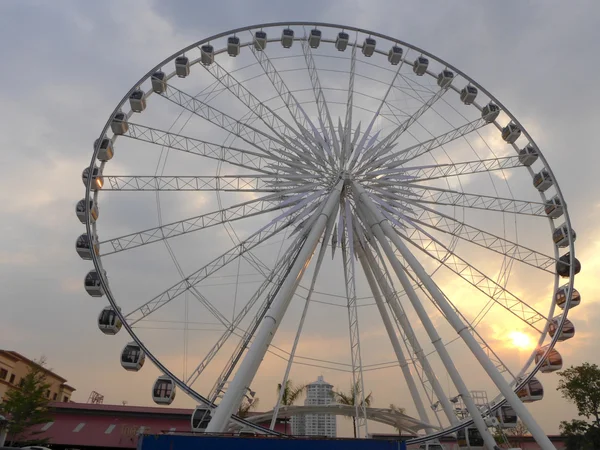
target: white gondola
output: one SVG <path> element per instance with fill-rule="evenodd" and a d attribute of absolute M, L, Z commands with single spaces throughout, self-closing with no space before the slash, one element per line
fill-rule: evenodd
<path fill-rule="evenodd" d="M 575 328 L 573 323 L 569 319 L 565 319 L 561 332 L 557 340 L 561 342 L 572 338 L 575 334 Z M 552 339 L 556 334 L 560 321 L 562 320 L 562 316 L 558 316 L 553 318 L 549 326 L 548 331 Z"/>
<path fill-rule="evenodd" d="M 521 129 L 515 123 L 511 122 L 503 128 L 501 133 L 502 139 L 506 142 L 510 144 L 514 143 L 521 135 Z"/>
<path fill-rule="evenodd" d="M 86 276 L 84 280 L 84 285 L 86 290 L 90 296 L 95 297 L 102 297 L 105 293 L 104 288 L 102 287 L 99 273 L 94 269 L 89 272 Z M 106 276 L 106 272 L 104 271 L 104 275 Z"/>
<path fill-rule="evenodd" d="M 413 64 L 413 71 L 417 76 L 421 76 L 425 74 L 427 70 L 429 63 L 429 59 L 423 56 L 418 56 L 420 57 L 416 58 Z"/>
<path fill-rule="evenodd" d="M 555 244 L 559 247 L 567 247 L 569 244 L 569 237 L 568 228 L 566 222 L 558 227 L 556 227 L 553 233 L 553 240 Z M 576 232 L 571 228 L 571 238 L 574 242 L 576 239 Z"/>
<path fill-rule="evenodd" d="M 558 195 L 545 202 L 545 213 L 551 218 L 555 219 L 560 217 L 563 213 L 563 207 L 561 203 L 560 197 Z"/>
<path fill-rule="evenodd" d="M 87 233 L 84 233 L 77 238 L 76 243 L 76 250 L 78 254 L 82 259 L 86 260 L 90 260 L 92 257 L 92 251 L 97 257 L 99 254 L 99 245 L 97 236 L 93 236 L 90 243 L 90 239 Z"/>
<path fill-rule="evenodd" d="M 515 428 L 518 421 L 518 417 L 511 405 L 505 404 L 499 408 L 496 412 L 496 416 L 498 420 L 500 428 Z"/>
<path fill-rule="evenodd" d="M 135 112 L 141 112 L 145 110 L 146 106 L 146 100 L 144 94 L 142 90 L 138 88 L 130 94 L 129 99 L 131 109 Z"/>
<path fill-rule="evenodd" d="M 155 93 L 161 94 L 165 92 L 167 88 L 167 82 L 165 73 L 161 71 L 158 71 L 153 73 L 151 77 L 152 88 Z"/>
<path fill-rule="evenodd" d="M 211 65 L 214 61 L 214 50 L 213 46 L 209 44 L 206 44 L 201 47 L 201 63 L 206 66 Z"/>
<path fill-rule="evenodd" d="M 434 442 L 430 442 L 422 444 L 420 444 L 419 449 L 420 450 L 445 450 L 445 448 L 438 442 L 440 441 L 436 441 Z"/>
<path fill-rule="evenodd" d="M 437 79 L 437 83 L 439 87 L 444 88 L 448 87 L 451 84 L 454 77 L 454 73 L 452 71 L 445 69 L 439 73 Z"/>
<path fill-rule="evenodd" d="M 122 366 L 125 370 L 138 372 L 142 368 L 145 362 L 145 353 L 139 346 L 136 342 L 131 342 L 126 345 L 122 351 L 120 360 Z"/>
<path fill-rule="evenodd" d="M 471 85 L 467 85 L 461 90 L 460 97 L 461 101 L 466 105 L 470 105 L 473 103 L 477 96 L 478 92 L 477 88 Z"/>
<path fill-rule="evenodd" d="M 494 103 L 490 102 L 482 108 L 481 118 L 487 123 L 491 123 L 496 120 L 500 113 L 500 107 Z"/>
<path fill-rule="evenodd" d="M 570 276 L 570 262 L 571 258 L 570 253 L 566 253 L 566 254 L 560 257 L 556 264 L 556 271 L 561 277 L 566 278 Z M 581 269 L 581 265 L 580 261 L 576 258 L 574 258 L 574 274 L 578 274 Z"/>
<path fill-rule="evenodd" d="M 371 37 L 367 37 L 364 41 L 362 48 L 362 52 L 365 57 L 371 57 L 373 54 L 375 50 L 376 46 L 376 40 Z"/>
<path fill-rule="evenodd" d="M 285 48 L 291 48 L 294 38 L 294 32 L 292 29 L 288 28 L 282 31 L 281 40 L 282 46 Z"/>
<path fill-rule="evenodd" d="M 562 369 L 563 364 L 563 360 L 561 355 L 557 350 L 553 348 L 548 354 L 546 358 L 544 358 L 539 370 L 543 373 L 550 373 Z M 545 346 L 540 348 L 536 351 L 535 360 L 536 365 L 542 360 L 543 356 L 546 351 L 548 347 Z"/>
<path fill-rule="evenodd" d="M 525 166 L 531 166 L 538 158 L 538 152 L 532 145 L 528 145 L 519 151 L 519 161 Z"/>
<path fill-rule="evenodd" d="M 240 52 L 240 39 L 236 36 L 230 36 L 227 40 L 227 51 L 229 56 L 234 57 L 238 56 Z"/>
<path fill-rule="evenodd" d="M 212 417 L 210 409 L 204 406 L 198 405 L 194 411 L 191 418 L 191 427 L 192 431 L 197 432 L 204 432 L 210 421 Z"/>
<path fill-rule="evenodd" d="M 388 62 L 393 65 L 397 65 L 401 62 L 403 53 L 403 49 L 400 47 L 395 45 L 389 50 L 388 55 Z"/>
<path fill-rule="evenodd" d="M 349 34 L 342 31 L 342 32 L 338 33 L 337 37 L 336 38 L 335 46 L 338 51 L 344 51 L 347 47 L 349 40 Z"/>
<path fill-rule="evenodd" d="M 457 443 L 459 449 L 480 450 L 478 449 L 484 450 L 484 441 L 482 436 L 478 429 L 474 426 L 470 426 L 465 428 L 464 428 L 457 431 Z"/>
<path fill-rule="evenodd" d="M 102 174 L 97 166 L 94 166 L 92 173 L 92 178 L 91 189 L 94 191 L 101 189 L 103 185 L 104 180 Z M 87 185 L 88 179 L 90 172 L 89 166 L 82 171 L 82 181 L 85 187 Z"/>
<path fill-rule="evenodd" d="M 101 331 L 105 334 L 110 335 L 114 335 L 118 333 L 122 327 L 122 323 L 115 310 L 110 306 L 106 306 L 101 312 L 98 317 L 98 326 Z"/>
<path fill-rule="evenodd" d="M 322 31 L 317 29 L 311 29 L 310 32 L 308 39 L 308 43 L 311 48 L 317 48 L 319 47 L 322 35 Z"/>
<path fill-rule="evenodd" d="M 534 376 L 530 381 L 517 392 L 518 397 L 520 398 L 523 403 L 530 403 L 542 400 L 544 395 L 544 391 L 543 386 L 539 380 Z"/>
<path fill-rule="evenodd" d="M 259 51 L 263 50 L 266 48 L 267 42 L 267 33 L 261 30 L 254 33 L 254 48 Z"/>
<path fill-rule="evenodd" d="M 238 432 L 238 436 L 243 437 L 256 437 L 257 435 L 256 431 L 250 428 L 243 428 Z"/>
<path fill-rule="evenodd" d="M 105 162 L 110 160 L 114 155 L 114 148 L 111 140 L 104 136 L 100 142 L 100 139 L 96 139 L 94 143 L 94 151 L 99 143 L 99 148 L 97 156 L 98 160 Z"/>
<path fill-rule="evenodd" d="M 555 296 L 555 303 L 560 309 L 564 309 L 566 305 L 567 295 L 569 284 L 565 284 L 557 289 Z M 570 307 L 571 308 L 575 307 L 579 305 L 581 301 L 581 295 L 577 289 L 573 289 L 571 294 L 571 298 Z"/>
<path fill-rule="evenodd" d="M 190 73 L 190 65 L 189 58 L 183 55 L 180 56 L 179 56 L 175 59 L 175 63 L 176 75 L 181 78 L 183 78 L 187 77 Z"/>
<path fill-rule="evenodd" d="M 175 383 L 170 377 L 164 375 L 159 377 L 158 377 L 153 386 L 152 392 L 152 396 L 155 403 L 162 405 L 170 405 L 175 398 L 176 394 Z"/>
<path fill-rule="evenodd" d="M 111 129 L 113 133 L 117 135 L 121 135 L 125 134 L 128 130 L 128 124 L 126 116 L 122 111 L 118 111 L 113 117 L 111 124 Z"/>
<path fill-rule="evenodd" d="M 533 185 L 539 190 L 537 191 L 543 192 L 553 185 L 553 181 L 550 175 L 545 168 L 543 169 L 533 177 Z"/>
<path fill-rule="evenodd" d="M 84 198 L 77 203 L 76 208 L 76 214 L 79 219 L 81 223 L 85 223 L 86 219 L 86 214 L 85 209 L 86 207 Z M 94 201 L 95 200 L 89 199 L 90 222 L 93 223 L 96 221 L 99 215 L 99 211 L 97 206 Z"/>

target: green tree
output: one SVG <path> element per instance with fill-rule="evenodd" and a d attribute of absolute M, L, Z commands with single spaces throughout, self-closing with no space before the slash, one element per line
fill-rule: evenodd
<path fill-rule="evenodd" d="M 356 398 L 359 391 L 358 383 L 355 383 L 350 389 L 349 393 L 339 392 L 333 392 L 333 396 L 337 403 L 345 405 L 354 406 L 358 403 Z M 365 408 L 371 405 L 373 399 L 372 397 L 372 393 L 369 393 L 364 399 Z M 356 439 L 357 435 L 356 422 L 356 417 L 352 417 L 353 423 L 353 428 L 354 436 Z M 363 406 L 360 403 L 359 406 Z"/>
<path fill-rule="evenodd" d="M 569 422 L 562 421 L 560 425 L 561 434 L 567 438 L 567 450 L 584 450 L 600 448 L 600 368 L 595 364 L 585 363 L 579 366 L 569 368 L 557 373 L 561 377 L 557 389 L 561 392 L 563 397 L 576 405 L 579 414 L 592 422 L 576 419 Z"/>
<path fill-rule="evenodd" d="M 389 409 L 398 414 L 405 414 L 405 409 L 401 407 L 396 406 L 396 405 L 392 403 L 389 405 Z M 399 432 L 397 433 L 401 434 L 401 428 L 399 425 L 395 425 L 394 428 Z"/>
<path fill-rule="evenodd" d="M 26 375 L 21 381 L 18 387 L 12 387 L 6 394 L 4 400 L 0 405 L 0 412 L 9 419 L 8 434 L 8 440 L 11 444 L 34 445 L 45 444 L 48 439 L 36 439 L 35 436 L 41 433 L 28 431 L 32 427 L 39 424 L 46 423 L 52 420 L 48 407 L 50 401 L 47 396 L 47 392 L 51 385 L 46 381 L 45 358 L 43 357 L 31 365 Z"/>
<path fill-rule="evenodd" d="M 257 406 L 259 401 L 259 398 L 255 398 L 251 401 L 244 397 L 244 398 L 238 409 L 237 415 L 242 418 L 244 418 L 248 416 L 250 411 L 256 409 Z"/>
<path fill-rule="evenodd" d="M 281 405 L 288 406 L 293 405 L 296 400 L 303 394 L 306 388 L 306 385 L 295 386 L 292 381 L 288 379 L 286 382 L 285 386 L 281 400 Z M 278 383 L 277 388 L 277 393 L 278 399 L 281 392 L 282 387 L 281 383 Z M 287 435 L 287 431 L 289 419 L 288 417 L 284 418 L 285 424 L 285 432 Z"/>
<path fill-rule="evenodd" d="M 509 428 L 495 428 L 494 437 L 498 443 L 503 442 L 508 444 L 512 447 L 520 447 L 524 436 L 529 436 L 530 433 L 526 425 L 520 420 L 518 420 L 515 427 Z"/>

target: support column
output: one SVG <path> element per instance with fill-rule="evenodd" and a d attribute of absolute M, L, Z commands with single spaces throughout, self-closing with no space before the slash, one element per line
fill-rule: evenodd
<path fill-rule="evenodd" d="M 556 450 L 550 440 L 518 397 L 488 357 L 448 302 L 441 291 L 393 228 L 390 223 L 376 207 L 362 186 L 353 181 L 353 187 L 359 199 L 371 214 L 373 231 L 376 235 L 408 295 L 407 285 L 414 294 L 401 265 L 397 259 L 386 237 L 390 239 L 429 292 L 448 321 L 469 348 L 505 398 L 528 428 L 534 438 L 543 450 Z M 467 398 L 461 391 L 467 388 L 442 344 L 443 352 L 449 360 L 451 371 L 450 375 L 458 389 L 475 424 L 482 434 L 487 446 L 490 450 L 496 445 L 470 395 L 467 390 Z M 417 311 L 421 320 L 425 324 L 420 314 L 425 314 L 427 321 L 431 324 L 420 301 L 416 297 Z M 442 341 L 438 341 L 436 346 L 440 346 Z M 414 307 L 413 299 L 409 296 Z"/>
<path fill-rule="evenodd" d="M 307 268 L 329 218 L 336 211 L 344 181 L 340 180 L 327 197 L 324 206 L 309 232 L 305 242 L 290 272 L 283 282 L 282 286 L 263 320 L 252 344 L 216 410 L 214 415 L 205 432 L 219 433 L 224 431 L 231 416 L 239 406 L 246 390 L 250 385 L 265 355 L 277 329 L 289 305 L 291 299 Z"/>

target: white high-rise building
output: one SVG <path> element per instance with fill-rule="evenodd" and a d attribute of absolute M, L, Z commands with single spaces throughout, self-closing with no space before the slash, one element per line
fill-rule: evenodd
<path fill-rule="evenodd" d="M 315 435 L 331 437 L 336 437 L 337 433 L 337 427 L 336 416 L 332 414 L 306 414 L 299 416 L 293 416 L 291 421 L 292 425 L 292 434 L 297 435 Z M 305 406 L 326 405 L 334 402 L 333 393 L 333 386 L 326 382 L 321 375 L 317 380 L 307 385 L 306 390 L 306 398 L 304 404 Z"/>

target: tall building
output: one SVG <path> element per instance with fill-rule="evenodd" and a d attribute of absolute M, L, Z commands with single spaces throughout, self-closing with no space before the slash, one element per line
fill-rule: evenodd
<path fill-rule="evenodd" d="M 28 372 L 30 367 L 35 366 L 39 366 L 37 363 L 14 351 L 0 350 L 0 401 L 2 401 L 6 393 L 12 388 L 18 388 L 22 380 Z M 75 389 L 67 384 L 67 380 L 61 377 L 52 371 L 42 367 L 46 375 L 46 381 L 50 386 L 46 393 L 47 398 L 53 401 L 64 402 L 68 402 Z"/>
<path fill-rule="evenodd" d="M 308 414 L 292 417 L 292 434 L 297 435 L 314 435 L 332 437 L 336 437 L 337 433 L 337 427 L 336 416 L 332 414 L 317 413 L 313 414 Z M 304 404 L 306 406 L 326 405 L 334 403 L 333 392 L 333 386 L 326 382 L 321 375 L 317 380 L 307 385 L 306 390 L 306 398 Z"/>

